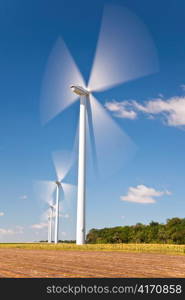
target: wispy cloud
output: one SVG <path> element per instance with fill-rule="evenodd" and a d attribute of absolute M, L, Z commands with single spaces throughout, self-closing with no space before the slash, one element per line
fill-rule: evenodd
<path fill-rule="evenodd" d="M 107 102 L 105 105 L 106 108 L 114 114 L 114 116 L 121 118 L 136 119 L 140 113 L 144 114 L 147 118 L 152 119 L 156 116 L 160 116 L 164 123 L 169 126 L 180 126 L 185 125 L 185 97 L 173 97 L 166 100 L 159 98 L 154 99 L 140 103 L 134 100 L 125 101 L 119 102 L 115 101 Z"/>
<path fill-rule="evenodd" d="M 184 92 L 185 90 L 185 84 L 181 84 L 183 85 L 180 85 L 180 87 Z"/>
<path fill-rule="evenodd" d="M 163 195 L 169 195 L 172 193 L 168 191 L 159 191 L 153 188 L 145 186 L 146 185 L 139 185 L 135 187 L 129 187 L 127 195 L 119 197 L 124 201 L 135 202 L 144 204 L 149 203 L 155 203 L 156 201 L 155 197 L 160 197 Z"/>
<path fill-rule="evenodd" d="M 67 219 L 71 218 L 70 217 L 70 215 L 66 213 L 64 214 L 60 214 L 59 217 Z"/>
<path fill-rule="evenodd" d="M 8 229 L 0 228 L 0 235 L 10 235 L 23 234 L 24 230 L 25 229 L 21 226 L 15 226 L 15 229 Z"/>
<path fill-rule="evenodd" d="M 42 229 L 48 227 L 48 223 L 37 223 L 39 224 L 34 224 L 30 226 L 32 229 Z"/>
<path fill-rule="evenodd" d="M 6 229 L 0 228 L 0 235 L 9 235 L 14 234 L 14 231 L 11 229 Z"/>
<path fill-rule="evenodd" d="M 114 114 L 114 116 L 121 118 L 123 118 L 132 119 L 132 120 L 137 118 L 137 112 L 133 110 L 133 104 L 131 103 L 135 102 L 131 100 L 129 101 L 118 102 L 114 100 L 111 102 L 106 102 L 105 107 Z"/>
<path fill-rule="evenodd" d="M 27 195 L 21 195 L 20 198 L 21 200 L 25 200 L 29 198 L 28 197 Z"/>
<path fill-rule="evenodd" d="M 3 216 L 4 216 L 4 212 L 0 212 L 0 217 Z"/>
<path fill-rule="evenodd" d="M 23 234 L 24 232 L 24 227 L 22 226 L 17 225 L 15 230 L 15 234 Z"/>

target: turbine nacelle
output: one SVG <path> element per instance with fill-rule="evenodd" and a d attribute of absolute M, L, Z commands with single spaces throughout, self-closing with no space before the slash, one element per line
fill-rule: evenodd
<path fill-rule="evenodd" d="M 72 85 L 71 88 L 74 93 L 80 96 L 88 96 L 90 92 L 90 91 L 85 88 L 82 87 L 77 85 Z"/>
<path fill-rule="evenodd" d="M 59 189 L 62 185 L 61 184 L 61 182 L 57 181 L 56 181 L 55 182 Z"/>

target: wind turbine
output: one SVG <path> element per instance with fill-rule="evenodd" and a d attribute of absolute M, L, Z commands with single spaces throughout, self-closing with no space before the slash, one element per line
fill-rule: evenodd
<path fill-rule="evenodd" d="M 156 50 L 151 37 L 145 25 L 141 22 L 139 18 L 122 6 L 107 5 L 104 10 L 100 33 L 93 64 L 90 74 L 89 83 L 86 85 L 83 78 L 78 69 L 63 40 L 60 38 L 57 42 L 49 58 L 47 67 L 43 83 L 42 95 L 41 100 L 42 122 L 45 123 L 53 118 L 74 103 L 80 96 L 79 131 L 78 175 L 77 214 L 76 243 L 80 245 L 85 243 L 85 211 L 86 189 L 86 124 L 88 119 L 89 131 L 91 138 L 91 143 L 98 166 L 98 171 L 104 175 L 117 170 L 121 167 L 135 147 L 134 143 L 119 127 L 92 93 L 106 90 L 120 84 L 158 71 L 158 62 Z M 69 92 L 71 87 L 73 93 Z"/>
<path fill-rule="evenodd" d="M 55 213 L 55 234 L 54 241 L 56 245 L 58 243 L 59 229 L 59 193 L 61 188 L 62 190 L 62 183 L 61 185 L 60 181 L 56 181 L 55 184 L 56 182 L 56 198 Z"/>
<path fill-rule="evenodd" d="M 56 180 L 40 181 L 37 182 L 37 191 L 39 191 L 39 198 L 45 201 L 49 204 L 48 225 L 48 242 L 50 243 L 52 240 L 52 222 L 54 217 L 54 243 L 57 244 L 59 239 L 59 224 L 60 200 L 62 195 L 64 200 L 68 200 L 69 195 L 74 188 L 73 185 L 66 182 L 66 178 L 69 172 L 72 165 L 72 160 L 70 157 L 68 152 L 64 151 L 57 151 L 52 154 L 53 162 L 55 168 L 56 176 Z M 55 196 L 55 202 L 54 198 Z"/>
<path fill-rule="evenodd" d="M 53 219 L 54 205 L 50 204 L 49 206 L 48 217 L 48 243 L 51 243 L 52 241 L 52 231 Z"/>

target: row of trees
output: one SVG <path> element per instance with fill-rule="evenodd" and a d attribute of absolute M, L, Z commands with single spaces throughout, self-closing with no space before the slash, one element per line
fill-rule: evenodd
<path fill-rule="evenodd" d="M 87 243 L 164 243 L 181 244 L 185 244 L 185 218 L 179 218 L 175 217 L 177 218 L 172 218 L 167 220 L 166 224 L 162 224 L 152 221 L 149 225 L 145 225 L 141 223 L 137 223 L 136 225 L 128 226 L 120 226 L 111 228 L 97 229 L 91 229 L 87 235 Z"/>

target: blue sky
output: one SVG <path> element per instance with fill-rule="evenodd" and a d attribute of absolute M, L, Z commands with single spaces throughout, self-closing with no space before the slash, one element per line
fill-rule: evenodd
<path fill-rule="evenodd" d="M 105 92 L 97 93 L 97 97 L 102 104 L 116 102 L 116 112 L 110 109 L 110 113 L 119 126 L 128 134 L 137 147 L 134 157 L 127 162 L 122 169 L 111 177 L 88 187 L 87 198 L 87 229 L 132 224 L 139 222 L 147 223 L 152 220 L 163 222 L 172 217 L 184 217 L 185 204 L 184 197 L 184 164 L 185 136 L 183 115 L 185 91 L 184 87 L 185 81 L 185 4 L 183 0 L 176 1 L 105 1 L 101 0 L 95 1 L 64 1 L 34 0 L 30 2 L 3 0 L 0 4 L 0 101 L 1 105 L 0 116 L 0 241 L 29 241 L 47 238 L 47 228 L 32 228 L 32 224 L 39 224 L 45 222 L 41 218 L 43 211 L 47 208 L 34 193 L 33 182 L 37 180 L 52 180 L 55 176 L 51 155 L 52 151 L 66 149 L 71 151 L 78 119 L 78 107 L 77 103 L 43 127 L 40 121 L 40 98 L 42 81 L 48 57 L 58 37 L 62 36 L 86 80 L 89 76 L 99 31 L 103 7 L 107 3 L 120 4 L 125 6 L 136 14 L 146 25 L 154 41 L 158 55 L 160 69 L 157 73 L 122 84 Z M 76 199 L 74 195 L 66 212 L 70 217 L 61 219 L 60 237 L 68 239 L 75 238 Z M 120 117 L 120 113 L 130 110 L 135 112 L 136 118 Z M 141 199 L 149 198 L 155 199 L 155 203 L 143 204 Z M 119 105 L 125 101 L 129 101 L 129 108 Z M 71 183 L 75 184 L 76 176 L 70 176 Z M 150 100 L 153 106 L 157 104 L 157 109 L 149 106 Z M 170 121 L 171 116 L 177 118 L 175 122 Z M 137 202 L 130 201 L 136 198 L 141 200 Z M 167 103 L 167 108 L 161 108 L 164 104 Z M 138 110 L 138 102 L 142 106 Z"/>

